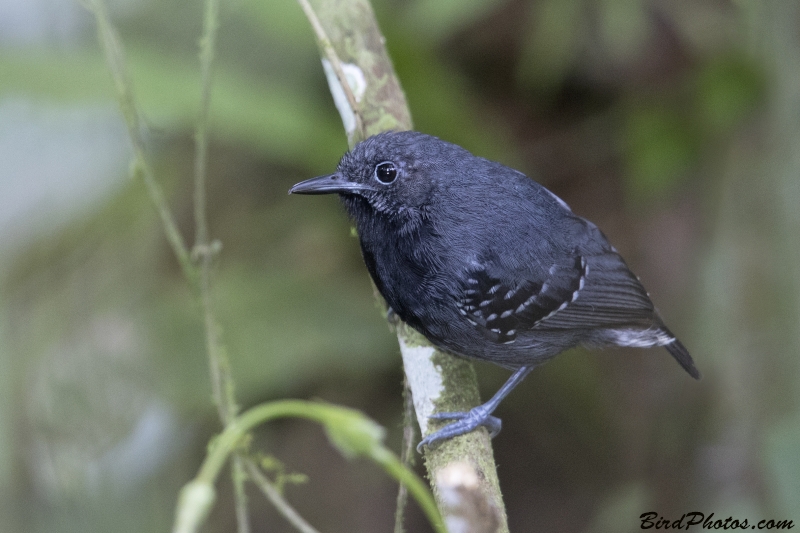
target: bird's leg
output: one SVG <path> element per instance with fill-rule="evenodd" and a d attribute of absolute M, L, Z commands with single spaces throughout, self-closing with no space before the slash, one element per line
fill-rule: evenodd
<path fill-rule="evenodd" d="M 490 437 L 494 437 L 501 430 L 501 420 L 491 415 L 505 397 L 528 375 L 535 365 L 521 367 L 514 372 L 506 382 L 489 401 L 466 412 L 446 412 L 433 414 L 428 418 L 435 420 L 457 420 L 452 423 L 425 437 L 417 446 L 417 450 L 421 451 L 423 445 L 430 445 L 439 441 L 467 433 L 481 426 L 485 426 L 490 433 Z"/>

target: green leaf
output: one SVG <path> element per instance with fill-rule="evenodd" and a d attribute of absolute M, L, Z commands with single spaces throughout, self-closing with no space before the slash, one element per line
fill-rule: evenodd
<path fill-rule="evenodd" d="M 326 433 L 331 442 L 345 457 L 352 458 L 363 455 L 371 456 L 376 449 L 382 447 L 382 443 L 385 436 L 385 429 L 358 411 L 346 409 L 338 409 L 335 415 L 331 414 L 324 419 Z"/>

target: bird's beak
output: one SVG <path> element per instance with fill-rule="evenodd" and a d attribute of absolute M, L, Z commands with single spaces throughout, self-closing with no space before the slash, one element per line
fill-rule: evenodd
<path fill-rule="evenodd" d="M 364 190 L 370 190 L 370 187 L 364 184 L 349 181 L 338 174 L 338 173 L 322 176 L 306 180 L 296 184 L 289 190 L 289 194 L 320 194 L 343 193 L 351 193 Z"/>

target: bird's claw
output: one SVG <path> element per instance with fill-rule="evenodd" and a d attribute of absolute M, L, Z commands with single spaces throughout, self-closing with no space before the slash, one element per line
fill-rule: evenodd
<path fill-rule="evenodd" d="M 468 416 L 469 412 L 442 412 L 440 413 L 434 413 L 427 418 L 430 420 L 460 420 Z"/>
<path fill-rule="evenodd" d="M 481 426 L 487 427 L 491 439 L 500 432 L 502 424 L 500 419 L 487 413 L 487 412 L 479 406 L 467 412 L 450 412 L 436 413 L 430 416 L 428 420 L 455 420 L 455 421 L 430 434 L 420 441 L 417 447 L 417 451 L 421 452 L 423 446 L 430 446 L 440 441 L 464 434 L 472 431 Z"/>

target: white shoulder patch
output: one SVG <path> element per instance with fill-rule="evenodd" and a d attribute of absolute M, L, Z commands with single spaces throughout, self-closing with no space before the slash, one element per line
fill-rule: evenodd
<path fill-rule="evenodd" d="M 559 205 L 571 213 L 571 209 L 565 201 L 564 201 L 559 197 L 553 193 L 548 189 L 544 188 L 547 192 L 552 198 L 556 200 Z"/>

